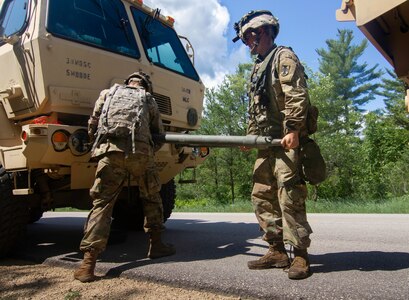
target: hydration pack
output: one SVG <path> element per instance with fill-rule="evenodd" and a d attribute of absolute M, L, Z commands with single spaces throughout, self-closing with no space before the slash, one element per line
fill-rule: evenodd
<path fill-rule="evenodd" d="M 98 128 L 101 134 L 105 134 L 112 137 L 124 137 L 135 136 L 139 130 L 144 103 L 146 99 L 145 89 L 135 89 L 119 85 L 115 85 L 110 89 L 105 102 L 99 120 L 99 124 Z"/>
<path fill-rule="evenodd" d="M 92 151 L 104 140 L 109 137 L 131 139 L 132 141 L 132 153 L 135 153 L 135 140 L 143 140 L 147 133 L 141 132 L 150 128 L 143 128 L 146 122 L 143 121 L 146 107 L 146 91 L 143 89 L 129 87 L 117 84 L 115 84 L 109 91 L 106 97 L 98 123 L 97 137 Z"/>

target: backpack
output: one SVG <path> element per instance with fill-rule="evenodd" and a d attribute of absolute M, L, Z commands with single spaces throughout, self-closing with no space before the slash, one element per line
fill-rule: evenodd
<path fill-rule="evenodd" d="M 144 103 L 146 99 L 145 89 L 136 89 L 123 86 L 116 84 L 110 90 L 104 103 L 99 121 L 99 126 L 100 133 L 108 136 L 109 137 L 124 137 L 135 136 L 140 126 L 141 119 Z"/>
<path fill-rule="evenodd" d="M 143 135 L 140 131 L 143 121 L 144 108 L 146 101 L 146 91 L 143 89 L 130 88 L 116 83 L 109 91 L 106 97 L 98 123 L 97 136 L 92 149 L 92 153 L 98 145 L 107 137 L 130 138 L 132 139 L 132 153 L 135 153 L 135 137 L 139 137 Z"/>

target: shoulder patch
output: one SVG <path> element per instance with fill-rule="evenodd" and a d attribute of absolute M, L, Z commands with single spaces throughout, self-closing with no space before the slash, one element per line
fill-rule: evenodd
<path fill-rule="evenodd" d="M 277 64 L 278 76 L 281 83 L 287 83 L 291 82 L 296 71 L 299 63 L 298 59 L 294 52 L 289 48 L 283 48 L 283 49 L 279 51 L 278 55 Z"/>
<path fill-rule="evenodd" d="M 282 83 L 286 83 L 291 82 L 295 73 L 297 66 L 297 62 L 291 58 L 281 58 L 279 64 L 279 68 L 278 73 L 280 82 Z"/>

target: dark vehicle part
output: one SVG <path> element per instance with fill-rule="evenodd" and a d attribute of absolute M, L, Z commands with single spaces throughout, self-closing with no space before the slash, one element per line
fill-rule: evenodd
<path fill-rule="evenodd" d="M 112 226 L 113 230 L 143 230 L 144 218 L 143 208 L 141 200 L 139 197 L 139 191 L 137 187 L 131 187 L 129 188 L 125 187 L 120 194 L 113 210 L 113 221 Z M 169 217 L 170 217 L 175 204 L 176 192 L 176 187 L 173 179 L 167 183 L 162 185 L 160 195 L 162 199 L 163 209 L 163 217 L 165 223 Z"/>
<path fill-rule="evenodd" d="M 13 179 L 11 175 L 5 171 L 5 170 L 0 164 L 0 258 L 5 256 L 16 247 L 25 235 L 26 227 L 28 220 L 28 205 L 16 197 L 14 197 L 12 193 L 13 183 Z"/>

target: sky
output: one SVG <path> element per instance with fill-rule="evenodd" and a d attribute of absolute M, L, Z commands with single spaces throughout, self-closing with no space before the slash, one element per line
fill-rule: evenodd
<path fill-rule="evenodd" d="M 338 22 L 335 18 L 335 11 L 341 7 L 341 0 L 318 0 L 312 1 L 302 0 L 169 0 L 145 0 L 144 3 L 153 8 L 160 8 L 162 14 L 172 16 L 175 20 L 175 29 L 181 35 L 188 37 L 195 50 L 195 65 L 202 80 L 207 88 L 216 87 L 220 84 L 226 75 L 234 73 L 239 63 L 246 63 L 251 61 L 248 49 L 241 41 L 235 43 L 231 42 L 235 35 L 233 24 L 239 20 L 245 14 L 252 10 L 264 9 L 269 10 L 280 20 L 280 32 L 276 40 L 277 45 L 291 46 L 303 63 L 310 67 L 314 71 L 318 71 L 319 59 L 316 49 L 323 48 L 327 49 L 325 43 L 326 39 L 337 39 L 337 29 L 351 29 L 354 34 L 354 44 L 359 44 L 365 37 L 353 22 Z M 372 44 L 368 43 L 368 47 L 360 59 L 360 63 L 366 62 L 370 67 L 379 64 L 379 69 L 392 68 Z M 370 110 L 384 107 L 382 100 L 378 98 L 363 108 Z"/>

